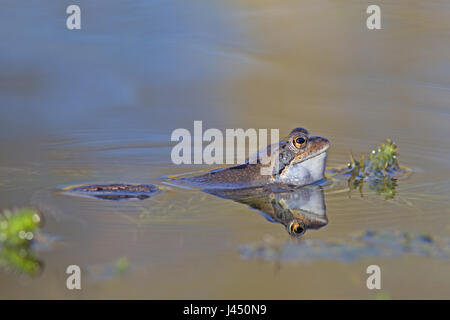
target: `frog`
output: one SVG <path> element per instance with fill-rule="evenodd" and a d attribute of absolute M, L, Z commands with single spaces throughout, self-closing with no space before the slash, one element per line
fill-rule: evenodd
<path fill-rule="evenodd" d="M 298 127 L 293 129 L 287 137 L 281 139 L 279 143 L 270 145 L 247 159 L 245 163 L 234 166 L 213 170 L 206 173 L 187 178 L 181 178 L 171 181 L 178 184 L 186 184 L 203 187 L 212 188 L 231 188 L 229 189 L 256 187 L 268 185 L 280 185 L 303 186 L 311 184 L 324 179 L 324 175 L 328 150 L 330 145 L 328 139 L 318 136 L 311 136 L 306 128 Z"/>
<path fill-rule="evenodd" d="M 163 182 L 173 185 L 189 185 L 195 187 L 225 189 L 223 188 L 233 189 L 248 188 L 272 185 L 284 185 L 300 187 L 311 184 L 324 179 L 324 175 L 328 150 L 330 145 L 328 139 L 318 136 L 311 136 L 306 128 L 298 127 L 292 130 L 289 135 L 276 144 L 269 145 L 247 159 L 243 164 L 217 169 L 191 177 L 171 178 Z M 70 186 L 64 189 L 65 193 L 74 194 L 108 200 L 129 200 L 134 199 L 141 200 L 148 199 L 152 194 L 157 194 L 158 186 L 150 185 L 138 185 L 119 183 L 115 184 L 102 184 Z M 268 168 L 268 173 L 262 170 Z"/>

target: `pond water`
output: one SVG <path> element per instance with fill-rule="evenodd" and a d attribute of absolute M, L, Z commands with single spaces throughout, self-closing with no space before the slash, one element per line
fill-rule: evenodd
<path fill-rule="evenodd" d="M 270 240 L 292 244 L 300 240 L 345 243 L 350 235 L 371 230 L 418 233 L 440 238 L 450 237 L 450 107 L 450 4 L 446 1 L 378 1 L 382 9 L 382 29 L 370 31 L 365 27 L 367 1 L 306 0 L 302 1 L 192 1 L 78 1 L 82 11 L 82 30 L 66 30 L 65 4 L 47 1 L 2 1 L 0 16 L 0 209 L 35 206 L 43 213 L 42 245 L 36 248 L 36 259 L 42 262 L 42 271 L 36 276 L 0 271 L 0 298 L 270 298 L 274 299 L 329 298 L 376 298 L 379 293 L 366 289 L 366 267 L 374 263 L 382 269 L 382 295 L 393 298 L 449 298 L 450 292 L 449 261 L 438 256 L 358 254 L 358 259 L 344 261 L 333 254 L 320 259 L 290 261 L 243 258 L 240 249 L 249 244 Z M 193 129 L 193 120 L 202 120 L 204 128 L 279 128 L 282 136 L 298 125 L 330 140 L 327 168 L 346 166 L 351 151 L 354 155 L 368 152 L 389 137 L 399 145 L 399 162 L 413 172 L 407 179 L 399 181 L 394 198 L 388 200 L 366 186 L 362 194 L 347 188 L 323 188 L 328 223 L 317 230 L 308 230 L 299 240 L 291 239 L 283 225 L 271 222 L 245 204 L 195 190 L 174 187 L 163 183 L 166 176 L 211 168 L 205 165 L 174 165 L 171 161 L 171 132 L 177 128 Z M 156 195 L 141 201 L 107 201 L 63 194 L 59 191 L 66 186 L 97 183 L 139 183 L 163 186 Z M 82 290 L 69 291 L 66 287 L 66 266 L 74 264 L 83 268 Z M 109 270 L 118 261 L 126 261 L 128 271 L 119 275 Z"/>

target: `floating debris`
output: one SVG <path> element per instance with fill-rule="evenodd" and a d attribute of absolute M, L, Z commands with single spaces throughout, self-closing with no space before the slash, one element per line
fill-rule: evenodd
<path fill-rule="evenodd" d="M 243 259 L 259 259 L 271 261 L 299 262 L 303 262 L 315 260 L 332 260 L 344 262 L 351 262 L 361 258 L 372 257 L 396 257 L 407 254 L 411 255 L 429 257 L 440 259 L 450 259 L 450 239 L 435 239 L 428 235 L 405 232 L 380 231 L 368 230 L 362 234 L 352 236 L 345 242 L 328 242 L 317 240 L 313 240 L 291 241 L 282 243 L 276 242 L 272 239 L 265 239 L 263 242 L 244 246 L 239 249 Z"/>
<path fill-rule="evenodd" d="M 89 276 L 96 280 L 106 280 L 125 275 L 130 269 L 130 263 L 127 257 L 121 257 L 116 260 L 110 263 L 102 264 L 97 264 L 88 266 L 87 269 Z"/>

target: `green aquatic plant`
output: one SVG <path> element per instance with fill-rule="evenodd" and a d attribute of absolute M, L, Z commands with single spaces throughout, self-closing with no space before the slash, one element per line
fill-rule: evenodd
<path fill-rule="evenodd" d="M 87 271 L 89 276 L 93 279 L 98 280 L 102 280 L 113 279 L 118 277 L 122 277 L 130 271 L 130 260 L 126 257 L 122 256 L 113 261 L 108 263 L 94 264 L 87 266 Z"/>
<path fill-rule="evenodd" d="M 377 293 L 374 297 L 375 300 L 392 300 L 392 298 L 389 293 L 383 292 L 379 292 L 381 293 Z"/>
<path fill-rule="evenodd" d="M 36 275 L 42 270 L 42 262 L 39 261 L 32 250 L 31 245 L 35 238 L 37 232 L 41 226 L 42 222 L 42 217 L 34 208 L 24 208 L 12 211 L 6 210 L 0 214 L 0 267 L 9 271 L 14 271 L 31 275 Z"/>
<path fill-rule="evenodd" d="M 130 266 L 129 260 L 125 257 L 120 257 L 122 258 L 117 259 L 114 264 L 114 270 L 117 275 L 122 275 L 126 273 L 129 270 Z"/>
<path fill-rule="evenodd" d="M 23 274 L 27 274 L 33 276 L 38 275 L 41 271 L 43 267 L 43 263 L 39 260 L 33 251 L 29 248 L 5 247 L 0 247 L 0 268 L 1 268 L 7 271 L 12 271 Z"/>
<path fill-rule="evenodd" d="M 25 208 L 13 211 L 5 210 L 0 216 L 0 243 L 10 246 L 22 246 L 27 245 L 34 239 L 35 233 L 40 227 L 42 219 L 38 212 L 32 208 Z"/>
<path fill-rule="evenodd" d="M 401 170 L 398 160 L 397 145 L 389 139 L 372 151 L 366 160 L 363 154 L 358 162 L 351 154 L 350 159 L 348 164 L 348 168 L 351 172 L 363 177 L 374 176 L 385 177 L 398 175 Z"/>
<path fill-rule="evenodd" d="M 363 153 L 357 161 L 352 154 L 346 168 L 329 170 L 333 176 L 342 176 L 347 177 L 348 186 L 350 190 L 358 190 L 363 197 L 363 185 L 367 184 L 370 190 L 374 191 L 379 195 L 384 195 L 386 200 L 394 198 L 396 194 L 397 180 L 405 175 L 406 171 L 399 164 L 397 146 L 392 140 L 388 139 L 384 143 L 380 145 L 370 153 L 367 158 Z"/>
<path fill-rule="evenodd" d="M 368 185 L 370 189 L 376 192 L 376 194 L 380 195 L 384 195 L 384 196 L 386 200 L 391 199 L 393 199 L 397 193 L 396 188 L 398 186 L 397 181 L 395 178 L 387 177 L 381 177 L 383 178 L 379 178 L 373 179 L 368 181 Z"/>

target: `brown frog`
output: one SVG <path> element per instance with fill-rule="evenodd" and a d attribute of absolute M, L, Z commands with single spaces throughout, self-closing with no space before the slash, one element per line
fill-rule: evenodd
<path fill-rule="evenodd" d="M 310 136 L 308 131 L 304 128 L 299 127 L 292 130 L 290 134 L 276 145 L 271 145 L 257 154 L 257 160 L 253 161 L 254 157 L 247 159 L 246 163 L 239 165 L 211 171 L 205 174 L 189 178 L 177 179 L 171 182 L 196 185 L 202 187 L 215 188 L 244 188 L 261 186 L 271 184 L 278 184 L 300 186 L 309 185 L 324 178 L 324 174 L 328 149 L 330 145 L 328 139 L 318 136 Z M 262 174 L 262 169 L 269 166 L 268 170 L 269 174 Z"/>

